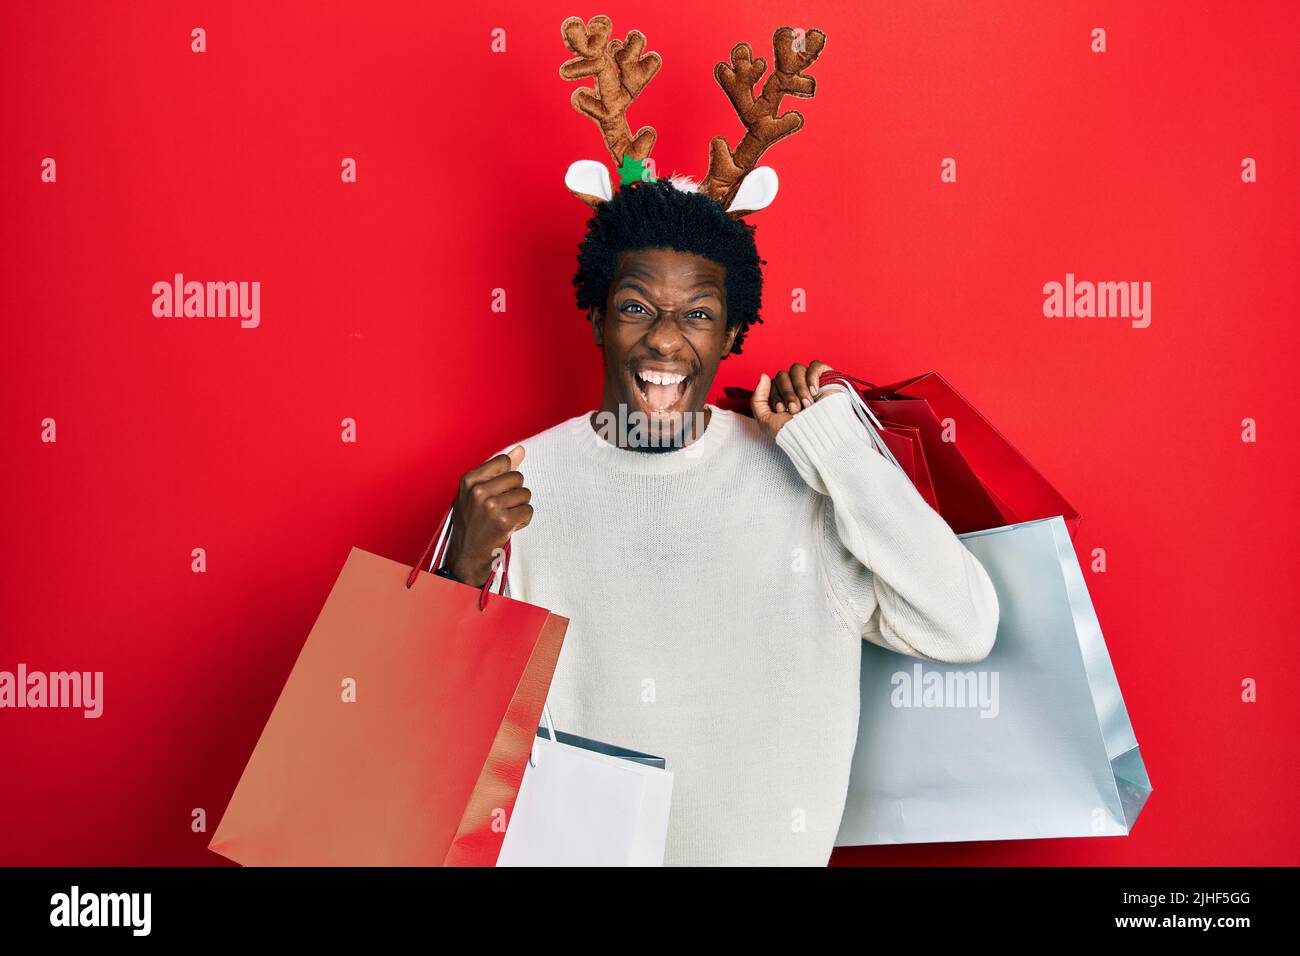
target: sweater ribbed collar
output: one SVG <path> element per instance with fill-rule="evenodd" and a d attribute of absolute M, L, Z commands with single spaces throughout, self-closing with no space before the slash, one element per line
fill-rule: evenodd
<path fill-rule="evenodd" d="M 652 475 L 666 475 L 678 473 L 694 467 L 707 460 L 730 439 L 735 427 L 734 412 L 706 403 L 706 408 L 710 411 L 709 422 L 702 435 L 685 447 L 666 452 L 647 453 L 619 447 L 609 442 L 591 426 L 591 420 L 594 410 L 575 417 L 566 422 L 566 436 L 574 449 L 590 462 L 613 471 Z"/>

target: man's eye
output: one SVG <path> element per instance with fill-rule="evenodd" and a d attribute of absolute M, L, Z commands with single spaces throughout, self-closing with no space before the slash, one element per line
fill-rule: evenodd
<path fill-rule="evenodd" d="M 634 312 L 631 314 L 649 314 L 649 312 L 642 306 L 638 303 L 632 302 L 634 303 L 627 303 L 622 307 L 622 311 L 626 312 L 630 312 L 633 310 L 639 310 L 639 312 Z"/>
<path fill-rule="evenodd" d="M 702 310 L 693 310 L 685 317 L 698 321 L 709 321 L 713 318 L 710 314 Z"/>

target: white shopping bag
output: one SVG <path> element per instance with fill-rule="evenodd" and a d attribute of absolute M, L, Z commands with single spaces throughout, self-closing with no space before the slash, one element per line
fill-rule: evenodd
<path fill-rule="evenodd" d="M 662 866 L 667 834 L 673 773 L 652 764 L 661 760 L 574 737 L 552 733 L 547 737 L 538 737 L 522 781 L 498 859 L 497 866 Z"/>

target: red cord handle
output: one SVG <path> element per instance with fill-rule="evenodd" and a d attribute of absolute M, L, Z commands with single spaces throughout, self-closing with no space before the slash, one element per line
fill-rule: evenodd
<path fill-rule="evenodd" d="M 820 376 L 819 383 L 825 383 L 840 380 L 846 385 L 855 383 L 868 390 L 873 390 L 878 387 L 870 382 L 836 369 L 829 369 Z M 747 399 L 753 394 L 753 390 L 736 386 L 727 386 L 722 390 L 728 398 Z"/>
<path fill-rule="evenodd" d="M 869 390 L 877 388 L 874 384 L 866 380 L 851 375 L 845 372 L 835 369 L 831 369 L 823 373 L 818 382 L 823 384 L 830 381 L 841 380 L 847 384 L 854 383 Z"/>
<path fill-rule="evenodd" d="M 406 587 L 411 588 L 419 574 L 428 561 L 430 554 L 438 543 L 445 525 L 447 533 L 438 549 L 432 565 L 440 567 L 450 541 L 452 508 L 449 508 L 433 537 L 425 548 L 419 561 L 412 568 L 408 576 Z M 511 544 L 507 538 L 503 551 L 503 565 L 498 593 L 504 596 L 510 562 Z M 495 574 L 497 570 L 498 562 L 494 560 L 487 580 L 481 588 L 478 605 L 481 612 L 485 609 L 488 595 Z"/>

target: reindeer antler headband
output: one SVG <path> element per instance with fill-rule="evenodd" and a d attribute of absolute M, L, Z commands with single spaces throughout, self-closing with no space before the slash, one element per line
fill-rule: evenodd
<path fill-rule="evenodd" d="M 755 165 L 766 149 L 801 129 L 805 117 L 796 110 L 776 113 L 785 94 L 810 99 L 815 93 L 815 80 L 802 72 L 817 60 L 825 45 L 825 33 L 814 29 L 804 33 L 788 26 L 777 29 L 773 36 L 774 69 L 756 97 L 754 87 L 768 69 L 764 59 L 754 58 L 750 46 L 742 42 L 731 49 L 731 63 L 718 62 L 713 73 L 747 129 L 734 151 L 722 135 L 710 140 L 708 173 L 699 185 L 675 176 L 670 181 L 680 189 L 703 192 L 720 203 L 734 219 L 766 207 L 775 199 L 778 183 L 774 169 Z M 574 109 L 596 121 L 619 173 L 621 186 L 652 176 L 646 162 L 657 137 L 654 127 L 644 125 L 633 135 L 626 119 L 626 111 L 663 64 L 659 53 L 645 52 L 646 39 L 640 31 L 630 30 L 625 40 L 613 39 L 611 18 L 600 14 L 584 24 L 580 17 L 566 18 L 560 32 L 573 57 L 560 66 L 560 76 L 569 81 L 594 76 L 595 86 L 575 89 L 571 101 Z M 570 165 L 564 181 L 569 190 L 594 208 L 613 196 L 609 171 L 603 163 L 583 159 Z"/>

